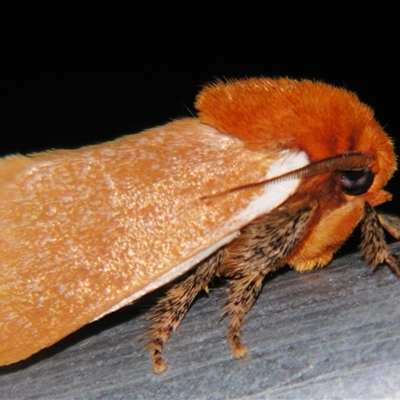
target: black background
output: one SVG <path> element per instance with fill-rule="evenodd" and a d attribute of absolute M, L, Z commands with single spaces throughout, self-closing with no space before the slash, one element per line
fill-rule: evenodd
<path fill-rule="evenodd" d="M 136 132 L 194 113 L 193 102 L 202 85 L 218 78 L 237 78 L 253 76 L 308 78 L 346 87 L 375 109 L 377 119 L 396 142 L 396 153 L 400 154 L 399 76 L 400 70 L 398 12 L 390 3 L 368 2 L 351 8 L 350 3 L 316 2 L 195 2 L 157 2 L 153 1 L 125 2 L 98 1 L 94 2 L 35 1 L 25 3 L 3 2 L 1 9 L 1 132 L 0 155 L 46 150 L 50 148 L 72 148 L 113 139 L 124 134 Z M 398 172 L 387 188 L 398 196 L 386 209 L 398 213 L 400 179 Z"/>

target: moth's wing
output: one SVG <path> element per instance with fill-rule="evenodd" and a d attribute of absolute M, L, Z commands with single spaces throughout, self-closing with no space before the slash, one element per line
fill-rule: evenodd
<path fill-rule="evenodd" d="M 10 156 L 0 161 L 0 366 L 21 360 L 59 340 L 84 325 L 136 299 L 181 275 L 238 234 L 238 230 L 258 216 L 267 213 L 283 202 L 297 188 L 298 180 L 289 181 L 261 188 L 255 188 L 206 199 L 210 195 L 299 168 L 308 162 L 304 153 L 277 152 L 258 152 L 247 150 L 240 140 L 224 135 L 194 119 L 185 119 L 140 134 L 127 136 L 112 142 L 71 151 L 62 150 L 25 156 Z"/>

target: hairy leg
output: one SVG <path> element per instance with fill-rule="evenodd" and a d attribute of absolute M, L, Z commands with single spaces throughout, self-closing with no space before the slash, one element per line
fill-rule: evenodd
<path fill-rule="evenodd" d="M 151 321 L 151 326 L 146 335 L 149 341 L 149 350 L 151 355 L 154 372 L 158 374 L 164 372 L 167 366 L 163 358 L 163 346 L 169 338 L 171 334 L 180 324 L 198 293 L 202 290 L 208 291 L 208 285 L 215 276 L 224 258 L 225 250 L 223 249 L 216 252 L 203 262 L 184 280 L 174 285 L 157 303 L 150 312 L 149 320 Z"/>
<path fill-rule="evenodd" d="M 221 274 L 233 278 L 230 283 L 227 303 L 223 311 L 223 315 L 229 315 L 230 319 L 228 335 L 228 340 L 235 358 L 242 358 L 247 352 L 246 346 L 242 343 L 240 331 L 246 314 L 254 303 L 260 293 L 264 277 L 269 273 L 285 265 L 285 260 L 298 244 L 307 228 L 317 206 L 317 202 L 310 202 L 308 205 L 294 209 L 277 211 L 262 217 L 244 229 L 241 234 L 227 249 L 226 261 L 221 268 Z"/>
<path fill-rule="evenodd" d="M 360 248 L 367 262 L 374 268 L 381 264 L 386 263 L 398 277 L 400 275 L 400 260 L 398 256 L 391 254 L 386 243 L 383 230 L 378 216 L 373 208 L 367 203 L 365 203 L 365 208 L 364 217 L 361 223 L 362 240 Z"/>

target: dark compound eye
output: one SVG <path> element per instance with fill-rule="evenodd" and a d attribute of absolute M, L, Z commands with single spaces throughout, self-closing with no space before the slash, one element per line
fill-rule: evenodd
<path fill-rule="evenodd" d="M 341 180 L 341 188 L 346 194 L 355 196 L 363 194 L 368 191 L 372 184 L 374 179 L 374 174 L 369 167 L 359 171 L 346 171 L 342 173 Z"/>

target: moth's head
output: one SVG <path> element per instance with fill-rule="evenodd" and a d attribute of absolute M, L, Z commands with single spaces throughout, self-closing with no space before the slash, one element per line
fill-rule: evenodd
<path fill-rule="evenodd" d="M 342 173 L 340 186 L 345 197 L 360 196 L 374 206 L 388 200 L 391 196 L 382 189 L 396 169 L 396 160 L 392 143 L 374 117 L 372 109 L 361 102 L 356 95 L 345 90 L 322 83 L 305 80 L 299 81 L 285 78 L 277 79 L 252 79 L 238 81 L 218 82 L 204 88 L 197 97 L 196 104 L 201 122 L 211 125 L 223 133 L 237 137 L 244 141 L 249 148 L 259 151 L 277 152 L 286 149 L 306 151 L 311 164 L 337 155 L 355 152 L 368 155 L 372 161 L 363 171 L 346 171 Z"/>

